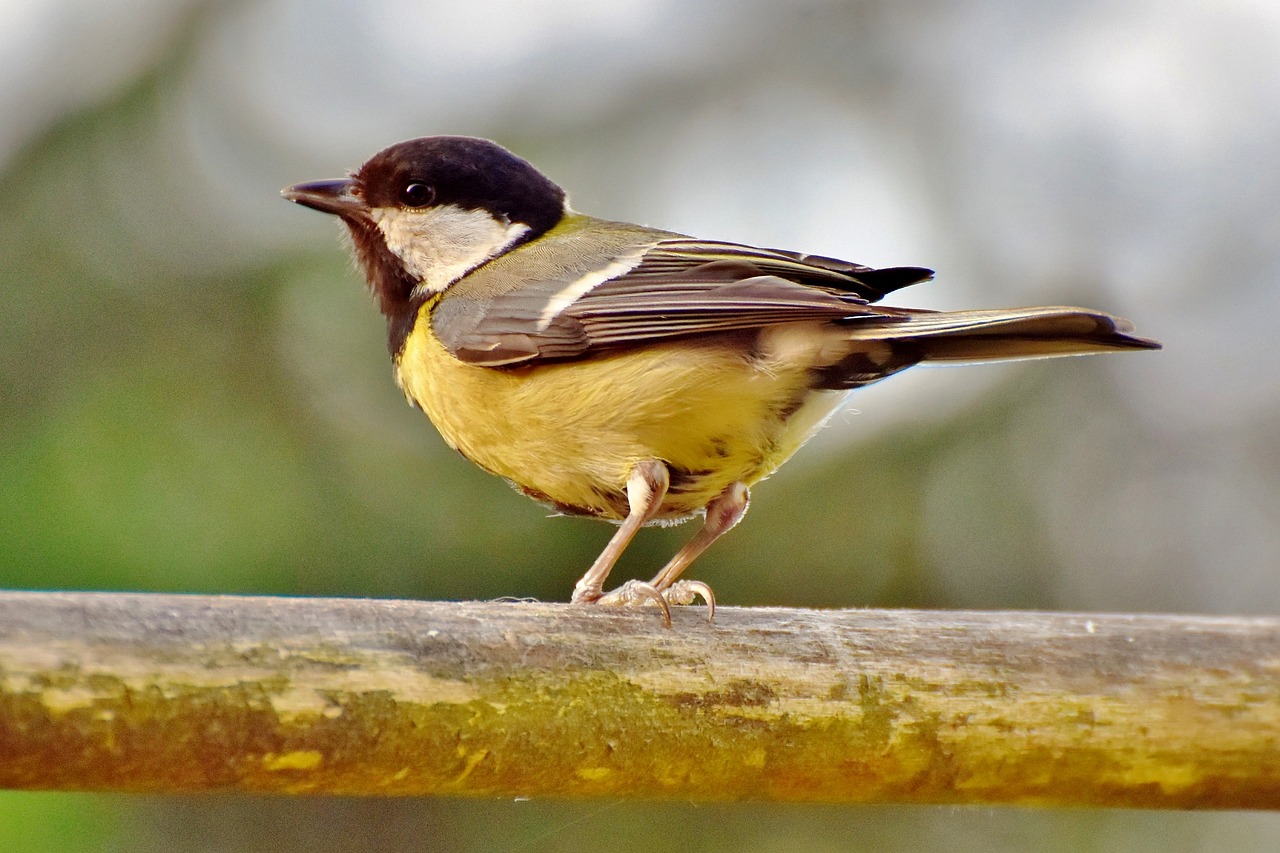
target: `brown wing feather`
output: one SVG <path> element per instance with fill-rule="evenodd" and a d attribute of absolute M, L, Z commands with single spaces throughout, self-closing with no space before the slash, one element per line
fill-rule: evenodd
<path fill-rule="evenodd" d="M 515 252 L 535 268 L 515 278 L 509 256 L 498 258 L 454 286 L 436 308 L 431 321 L 438 337 L 455 356 L 469 363 L 486 366 L 512 365 L 547 359 L 571 359 L 601 347 L 615 347 L 674 337 L 756 328 L 793 321 L 839 319 L 868 313 L 867 302 L 894 288 L 929 278 L 932 271 L 911 267 L 878 270 L 833 259 L 692 238 L 596 220 L 595 227 L 545 239 Z M 563 307 L 555 303 L 579 281 L 591 279 L 631 252 L 634 263 L 588 288 Z M 593 233 L 611 234 L 614 240 L 608 254 L 590 240 Z"/>
<path fill-rule="evenodd" d="M 825 321 L 839 325 L 846 340 L 883 341 L 897 352 L 892 370 L 925 360 L 958 361 L 1032 357 L 1158 345 L 1131 335 L 1128 323 L 1103 313 L 1069 307 L 946 312 L 874 307 L 868 303 L 893 289 L 931 277 L 931 271 L 913 267 L 874 269 L 833 259 L 690 238 L 597 219 L 595 228 L 579 229 L 515 252 L 523 257 L 519 266 L 503 255 L 455 285 L 432 312 L 433 330 L 453 355 L 470 364 L 494 367 L 579 358 L 593 351 L 679 337 L 755 329 L 789 323 Z M 832 364 L 830 380 L 845 388 L 852 379 Z M 613 238 L 593 242 L 592 235 L 603 233 Z M 877 372 L 858 368 L 868 381 Z"/>
<path fill-rule="evenodd" d="M 771 275 L 802 284 L 836 290 L 853 294 L 868 302 L 876 302 L 892 291 L 931 279 L 934 271 L 918 267 L 872 268 L 864 265 L 818 255 L 810 255 L 775 249 L 758 248 L 726 242 L 678 238 L 661 241 L 646 253 L 641 263 L 629 273 L 627 277 L 641 277 L 651 274 L 669 277 L 682 275 L 693 269 L 715 264 L 727 271 L 737 269 L 737 278 Z"/>
<path fill-rule="evenodd" d="M 540 357 L 575 357 L 593 348 L 622 346 L 675 337 L 749 329 L 789 322 L 845 319 L 874 311 L 859 297 L 803 285 L 772 276 L 761 276 L 740 280 L 700 280 L 687 274 L 671 278 L 651 274 L 642 278 L 624 276 L 602 284 L 558 313 L 535 337 Z"/>

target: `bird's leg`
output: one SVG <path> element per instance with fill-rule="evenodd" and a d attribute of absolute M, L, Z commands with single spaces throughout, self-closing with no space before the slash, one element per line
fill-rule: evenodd
<path fill-rule="evenodd" d="M 700 596 L 707 602 L 709 620 L 715 615 L 715 595 L 708 585 L 700 581 L 677 581 L 678 576 L 715 541 L 739 522 L 745 513 L 749 502 L 749 491 L 743 483 L 735 482 L 728 487 L 707 506 L 704 526 L 650 582 L 632 580 L 598 598 L 597 603 L 611 605 L 631 605 L 653 603 L 662 606 L 668 626 L 670 622 L 669 604 L 683 605 L 690 604 Z"/>
<path fill-rule="evenodd" d="M 668 563 L 650 582 L 650 586 L 659 592 L 668 603 L 680 605 L 689 604 L 701 596 L 707 603 L 709 610 L 708 619 L 714 617 L 715 601 L 714 594 L 708 585 L 699 581 L 677 581 L 678 576 L 715 541 L 734 527 L 744 516 L 749 504 L 749 491 L 744 483 L 733 482 L 707 506 L 704 526 Z"/>
<path fill-rule="evenodd" d="M 627 481 L 628 515 L 596 560 L 575 586 L 571 599 L 572 603 L 593 603 L 602 600 L 603 585 L 610 572 L 636 533 L 656 515 L 669 488 L 670 476 L 665 464 L 657 460 L 646 460 L 639 463 L 631 470 Z M 657 599 L 665 611 L 667 604 L 655 590 L 650 597 L 641 593 L 642 598 Z"/>

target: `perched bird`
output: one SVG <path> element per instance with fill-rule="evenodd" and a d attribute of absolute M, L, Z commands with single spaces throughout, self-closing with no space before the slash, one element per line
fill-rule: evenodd
<path fill-rule="evenodd" d="M 592 218 L 569 209 L 564 191 L 525 161 L 491 141 L 441 135 L 402 142 L 380 151 L 347 179 L 298 184 L 281 191 L 285 199 L 340 217 L 350 233 L 353 252 L 385 317 L 396 379 L 409 400 L 427 414 L 449 445 L 531 497 L 562 512 L 620 522 L 617 532 L 573 589 L 573 603 L 659 604 L 669 622 L 668 604 L 705 600 L 713 613 L 715 599 L 707 585 L 678 577 L 704 550 L 743 518 L 751 485 L 774 472 L 813 435 L 849 392 L 922 362 L 974 362 L 1160 348 L 1157 342 L 1133 336 L 1130 323 L 1102 312 L 1076 308 L 1043 307 L 945 312 L 875 306 L 888 292 L 932 278 L 932 270 L 916 267 L 872 268 L 836 259 L 695 238 L 643 226 Z M 650 582 L 631 581 L 606 594 L 603 583 L 641 526 L 683 520 L 704 513 L 704 526 Z"/>

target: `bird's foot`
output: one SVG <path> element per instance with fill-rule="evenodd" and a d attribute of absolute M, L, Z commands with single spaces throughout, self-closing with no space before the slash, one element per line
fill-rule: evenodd
<path fill-rule="evenodd" d="M 714 593 L 707 583 L 695 580 L 678 580 L 665 590 L 661 594 L 668 604 L 679 606 L 692 605 L 699 597 L 706 603 L 708 610 L 707 618 L 709 622 L 714 620 L 716 601 Z"/>
<path fill-rule="evenodd" d="M 670 609 L 667 601 L 659 590 L 651 584 L 643 581 L 631 580 L 619 587 L 596 598 L 593 603 L 608 606 L 633 606 L 654 605 L 661 608 L 665 624 L 669 627 L 671 623 Z"/>
<path fill-rule="evenodd" d="M 652 605 L 660 608 L 666 625 L 671 626 L 670 605 L 682 606 L 693 604 L 699 597 L 706 601 L 708 608 L 708 622 L 714 617 L 715 597 L 710 587 L 701 581 L 689 580 L 679 581 L 664 590 L 660 590 L 651 583 L 632 579 L 621 586 L 594 599 L 590 603 L 608 606 L 637 606 Z"/>

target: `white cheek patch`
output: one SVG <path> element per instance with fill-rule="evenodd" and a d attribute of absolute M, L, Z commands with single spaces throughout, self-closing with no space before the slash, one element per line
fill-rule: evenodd
<path fill-rule="evenodd" d="M 528 225 L 500 221 L 484 210 L 467 210 L 451 205 L 420 209 L 376 208 L 371 214 L 383 236 L 389 250 L 399 258 L 409 273 L 420 281 L 419 289 L 428 292 L 442 291 L 470 271 L 499 254 L 529 231 Z"/>

